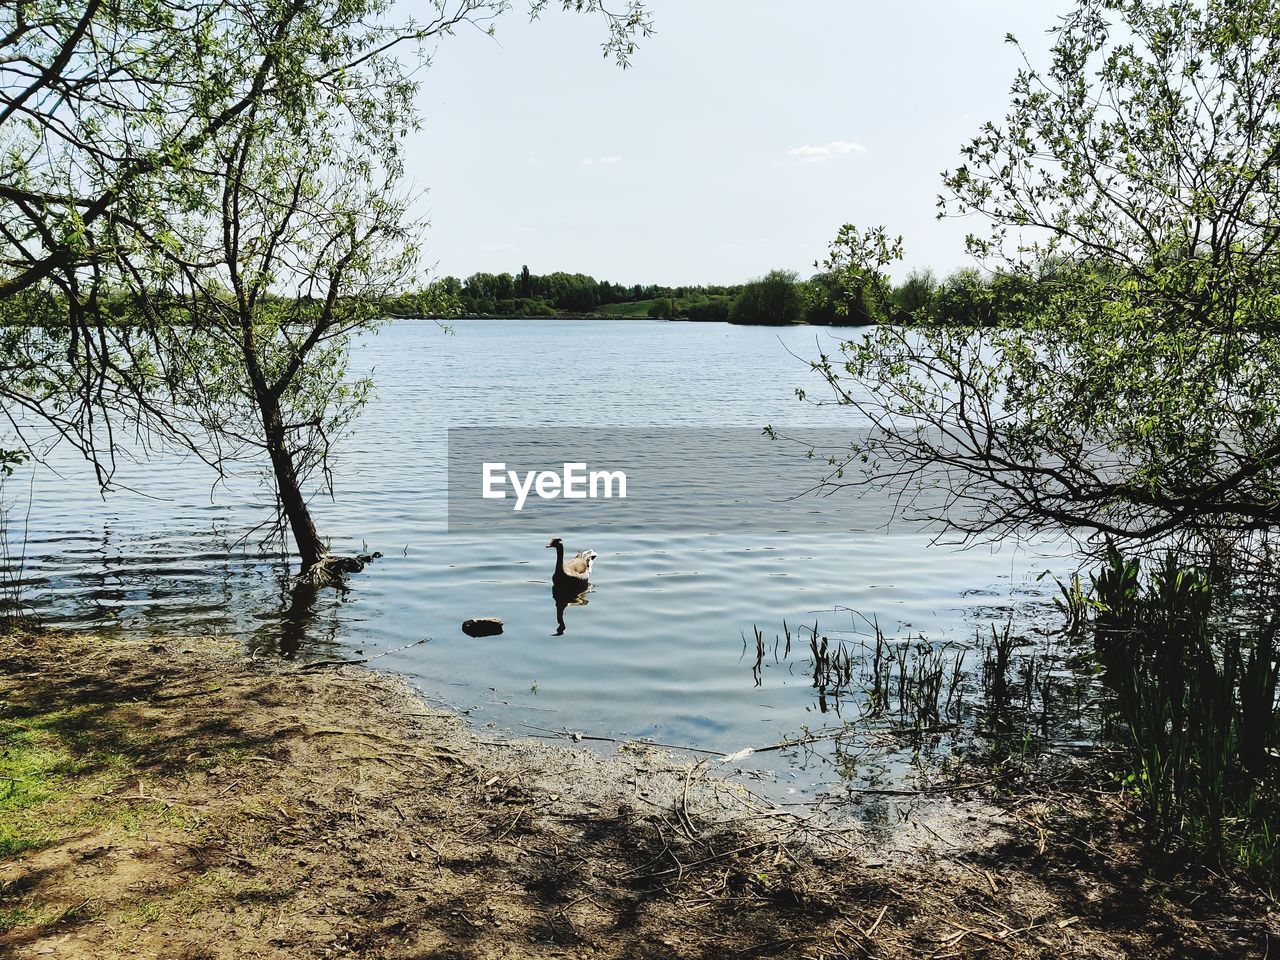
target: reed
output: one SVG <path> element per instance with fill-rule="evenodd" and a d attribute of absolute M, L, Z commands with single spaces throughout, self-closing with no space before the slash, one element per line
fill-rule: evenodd
<path fill-rule="evenodd" d="M 791 656 L 794 638 L 802 643 L 808 654 L 808 676 L 824 713 L 830 701 L 838 708 L 841 700 L 861 697 L 860 717 L 868 719 L 895 712 L 904 726 L 915 728 L 933 727 L 952 716 L 958 720 L 962 711 L 965 674 L 965 650 L 949 643 L 933 644 L 922 636 L 890 640 L 875 620 L 868 620 L 873 629 L 873 643 L 854 642 L 825 634 L 818 622 L 802 627 L 794 633 L 784 621 L 782 634 L 775 636 L 772 645 L 773 662 L 782 663 Z M 769 646 L 760 627 L 753 625 L 751 634 L 742 633 L 744 659 L 754 649 L 752 672 L 755 685 L 760 687 Z"/>
<path fill-rule="evenodd" d="M 872 623 L 874 631 L 875 645 L 869 671 L 867 691 L 869 714 L 877 716 L 889 711 L 889 686 L 891 667 L 888 643 L 877 620 Z"/>
<path fill-rule="evenodd" d="M 1009 676 L 1014 651 L 1018 642 L 1012 631 L 1012 618 L 999 631 L 994 624 L 990 624 L 990 642 L 982 645 L 980 634 L 975 636 L 975 644 L 983 649 L 982 683 L 987 725 L 992 731 L 1002 731 L 1010 726 L 1010 711 L 1011 699 Z"/>
<path fill-rule="evenodd" d="M 762 685 L 764 655 L 765 655 L 765 646 L 763 634 L 759 627 L 753 625 L 755 652 L 753 668 L 753 678 L 757 687 Z M 746 649 L 746 639 L 744 634 L 744 654 Z"/>
<path fill-rule="evenodd" d="M 4 473 L 0 473 L 0 632 L 6 631 L 28 620 L 27 608 L 23 601 L 21 588 L 25 551 L 21 549 L 15 550 L 11 537 L 11 516 L 9 507 L 4 498 Z"/>
<path fill-rule="evenodd" d="M 840 694 L 849 692 L 852 688 L 854 679 L 854 657 L 849 645 L 839 639 L 833 646 L 825 635 L 819 638 L 817 622 L 810 633 L 810 647 L 813 669 L 813 686 L 823 694 Z"/>
<path fill-rule="evenodd" d="M 1062 634 L 1071 637 L 1079 637 L 1085 632 L 1091 620 L 1092 605 L 1087 591 L 1083 586 L 1080 576 L 1076 572 L 1068 585 L 1055 578 L 1059 590 L 1060 596 L 1053 598 L 1055 606 L 1063 618 Z M 1047 570 L 1039 577 L 1042 579 L 1050 574 Z"/>
<path fill-rule="evenodd" d="M 1280 842 L 1275 825 L 1280 821 L 1280 712 L 1277 705 L 1276 619 L 1270 611 L 1247 619 L 1220 617 L 1219 605 L 1232 602 L 1230 592 L 1200 567 L 1183 567 L 1171 553 L 1145 577 L 1137 559 L 1126 559 L 1113 549 L 1104 568 L 1091 577 L 1095 649 L 1115 721 L 1129 761 L 1124 782 L 1141 798 L 1151 830 L 1162 840 L 1178 837 L 1210 859 L 1234 862 L 1275 882 L 1280 880 Z"/>

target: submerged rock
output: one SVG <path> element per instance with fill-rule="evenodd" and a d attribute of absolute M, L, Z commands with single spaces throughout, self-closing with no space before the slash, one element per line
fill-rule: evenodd
<path fill-rule="evenodd" d="M 503 620 L 496 618 L 485 618 L 469 619 L 463 622 L 462 627 L 463 632 L 472 637 L 479 637 L 503 634 Z"/>

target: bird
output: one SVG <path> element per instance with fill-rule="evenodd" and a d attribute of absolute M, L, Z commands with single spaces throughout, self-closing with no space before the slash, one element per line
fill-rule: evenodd
<path fill-rule="evenodd" d="M 590 550 L 580 552 L 570 559 L 565 561 L 563 541 L 558 537 L 552 539 L 545 547 L 556 549 L 556 562 L 552 580 L 553 590 L 557 592 L 581 592 L 589 587 L 593 563 L 599 554 Z"/>

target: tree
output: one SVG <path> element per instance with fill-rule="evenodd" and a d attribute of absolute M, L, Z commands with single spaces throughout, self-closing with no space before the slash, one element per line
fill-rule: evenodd
<path fill-rule="evenodd" d="M 227 460 L 266 455 L 281 511 L 307 577 L 323 582 L 352 564 L 332 557 L 314 522 L 306 491 L 318 477 L 323 489 L 332 490 L 328 459 L 333 443 L 362 407 L 372 383 L 349 378 L 345 364 L 352 338 L 382 323 L 384 297 L 412 278 L 416 252 L 404 202 L 391 189 L 399 175 L 399 157 L 383 149 L 383 175 L 372 178 L 368 159 L 379 149 L 355 123 L 342 124 L 357 149 L 336 149 L 333 126 L 298 130 L 285 113 L 256 113 L 224 147 L 213 185 L 221 185 L 221 214 L 214 223 L 193 222 L 167 284 L 158 290 L 153 277 L 135 292 L 165 371 L 150 392 L 163 391 L 190 436 L 206 435 L 203 446 L 219 468 Z"/>
<path fill-rule="evenodd" d="M 385 10 L 382 3 L 230 2 L 206 0 L 180 5 L 89 2 L 76 6 L 30 0 L 7 5 L 0 17 L 0 130 L 7 148 L 0 158 L 0 297 L 7 321 L 32 312 L 41 317 L 40 328 L 5 338 L 0 364 L 15 373 L 0 379 L 0 401 L 50 421 L 64 438 L 78 444 L 98 469 L 102 484 L 110 482 L 115 426 L 130 423 L 174 437 L 174 425 L 146 392 L 148 367 L 131 368 L 133 345 L 142 338 L 121 337 L 109 327 L 121 321 L 122 290 L 158 269 L 177 243 L 173 224 L 209 210 L 219 192 L 208 192 L 199 171 L 214 159 L 215 144 L 262 104 L 297 103 L 310 89 L 340 91 L 390 60 L 394 46 L 446 28 L 475 5 L 460 3 L 432 24 L 391 28 L 375 22 Z"/>
<path fill-rule="evenodd" d="M 892 298 L 894 309 L 898 317 L 908 321 L 927 317 L 933 305 L 935 296 L 938 290 L 938 284 L 932 271 L 928 269 L 910 271 L 904 282 L 893 291 Z"/>
<path fill-rule="evenodd" d="M 996 322 L 996 315 L 990 287 L 978 269 L 969 268 L 955 271 L 944 279 L 937 289 L 933 299 L 933 315 L 938 322 L 969 328 L 991 326 Z"/>
<path fill-rule="evenodd" d="M 697 321 L 726 322 L 729 318 L 732 301 L 729 297 L 718 295 L 705 298 L 701 298 L 685 303 L 682 309 L 687 319 Z"/>
<path fill-rule="evenodd" d="M 830 273 L 822 272 L 814 275 L 807 281 L 801 284 L 800 291 L 803 304 L 803 320 L 808 324 L 825 326 L 837 323 L 841 318 L 838 305 L 844 298 L 844 293 Z"/>
<path fill-rule="evenodd" d="M 864 325 L 888 322 L 893 317 L 892 287 L 883 269 L 902 256 L 902 237 L 890 238 L 883 228 L 873 228 L 863 233 L 851 224 L 845 224 L 830 246 L 828 258 L 821 265 L 832 287 L 841 293 L 833 301 L 836 323 Z"/>
<path fill-rule="evenodd" d="M 1268 2 L 1082 0 L 1057 29 L 1047 71 L 1028 65 L 1017 74 L 1005 123 L 988 123 L 964 150 L 965 163 L 945 176 L 945 211 L 985 217 L 991 229 L 969 238 L 969 249 L 1020 282 L 1012 313 L 997 314 L 984 332 L 953 327 L 881 328 L 814 363 L 839 402 L 861 410 L 873 429 L 833 466 L 832 482 L 883 482 L 902 489 L 921 479 L 940 483 L 946 501 L 926 508 L 963 539 L 1047 530 L 1068 533 L 1095 545 L 1104 539 L 1136 549 L 1174 543 L 1242 558 L 1270 542 L 1280 518 L 1280 244 L 1280 10 Z"/>
<path fill-rule="evenodd" d="M 794 271 L 773 270 L 764 277 L 746 284 L 730 309 L 729 322 L 746 324 L 786 325 L 798 322 L 802 315 L 802 303 L 797 283 L 798 277 Z"/>
<path fill-rule="evenodd" d="M 680 315 L 680 305 L 675 299 L 667 297 L 655 300 L 648 309 L 647 316 L 651 319 L 674 319 Z"/>
<path fill-rule="evenodd" d="M 47 0 L 18 0 L 0 14 L 0 318 L 0 403 L 43 418 L 86 453 L 107 487 L 120 424 L 190 449 L 216 466 L 258 448 L 269 460 L 283 512 L 308 572 L 327 567 L 327 553 L 311 519 L 304 485 L 314 473 L 326 479 L 329 442 L 358 407 L 364 386 L 346 383 L 344 359 L 349 338 L 375 321 L 393 282 L 408 283 L 414 245 L 396 191 L 402 138 L 417 121 L 411 107 L 416 81 L 399 48 L 445 35 L 462 23 L 484 24 L 511 7 L 508 0 L 433 0 L 425 23 L 393 17 L 389 0 L 194 0 L 185 4 L 134 4 L 90 0 L 76 7 Z M 603 14 L 610 28 L 604 51 L 624 63 L 650 25 L 639 3 L 613 15 L 596 0 L 562 0 L 563 10 Z M 349 186 L 368 182 L 380 188 L 370 194 Z M 534 0 L 535 16 L 552 4 Z"/>

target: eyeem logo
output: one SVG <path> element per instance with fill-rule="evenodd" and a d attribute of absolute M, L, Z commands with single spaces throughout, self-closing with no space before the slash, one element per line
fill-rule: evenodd
<path fill-rule="evenodd" d="M 561 474 L 554 471 L 526 471 L 522 477 L 516 470 L 507 470 L 504 462 L 484 462 L 482 469 L 482 498 L 487 499 L 504 499 L 509 496 L 505 487 L 509 483 L 515 495 L 514 511 L 521 511 L 531 491 L 542 499 L 569 499 L 626 498 L 626 474 L 622 471 L 588 471 L 585 462 L 565 462 Z"/>

